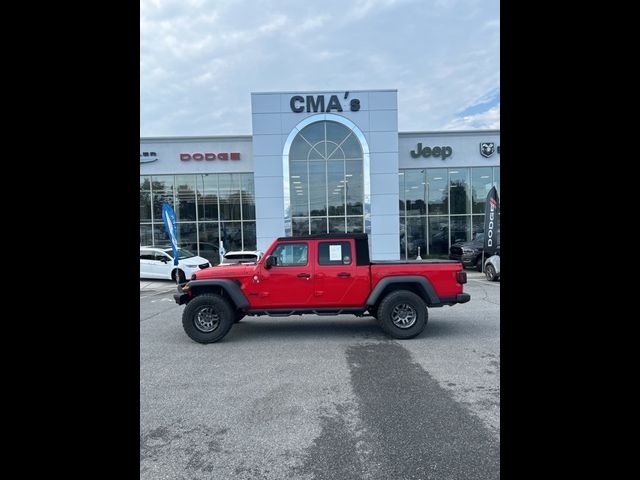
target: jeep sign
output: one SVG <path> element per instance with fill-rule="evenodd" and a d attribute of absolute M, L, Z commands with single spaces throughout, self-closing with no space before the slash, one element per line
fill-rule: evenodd
<path fill-rule="evenodd" d="M 438 157 L 442 157 L 442 161 L 443 160 L 452 155 L 452 147 L 448 146 L 442 146 L 430 147 L 428 146 L 422 147 L 422 143 L 418 143 L 415 150 L 410 151 L 412 158 L 418 158 L 419 156 L 426 157 L 432 156 L 437 158 Z"/>

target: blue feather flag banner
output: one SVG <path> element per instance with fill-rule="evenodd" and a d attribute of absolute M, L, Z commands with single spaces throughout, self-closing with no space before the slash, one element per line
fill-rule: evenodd
<path fill-rule="evenodd" d="M 177 232 L 175 218 L 175 214 L 172 208 L 169 204 L 165 202 L 162 207 L 162 215 L 164 222 L 166 231 L 171 243 L 172 249 L 173 251 L 174 265 L 178 265 L 177 238 Z"/>

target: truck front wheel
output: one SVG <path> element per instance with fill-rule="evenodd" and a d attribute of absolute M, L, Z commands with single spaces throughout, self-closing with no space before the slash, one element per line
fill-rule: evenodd
<path fill-rule="evenodd" d="M 187 303 L 182 318 L 183 327 L 187 335 L 196 342 L 205 344 L 217 342 L 225 336 L 233 325 L 235 317 L 233 310 L 227 301 L 219 295 L 215 294 L 203 294 L 197 296 Z"/>
<path fill-rule="evenodd" d="M 428 317 L 427 307 L 423 299 L 413 292 L 406 290 L 397 290 L 390 293 L 383 298 L 378 309 L 378 320 L 383 330 L 392 337 L 400 339 L 407 339 L 412 338 L 420 334 L 425 328 L 427 323 Z"/>

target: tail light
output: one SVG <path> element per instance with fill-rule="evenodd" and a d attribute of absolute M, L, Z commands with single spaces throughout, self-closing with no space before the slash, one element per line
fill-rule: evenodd
<path fill-rule="evenodd" d="M 467 283 L 467 273 L 464 271 L 458 271 L 460 272 L 456 272 L 456 281 L 461 284 L 463 284 Z"/>

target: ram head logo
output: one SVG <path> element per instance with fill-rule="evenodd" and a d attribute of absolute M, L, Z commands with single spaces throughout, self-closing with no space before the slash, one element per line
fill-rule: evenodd
<path fill-rule="evenodd" d="M 483 142 L 481 143 L 480 144 L 480 151 L 481 155 L 488 158 L 489 157 L 495 152 L 495 143 L 491 142 Z"/>

